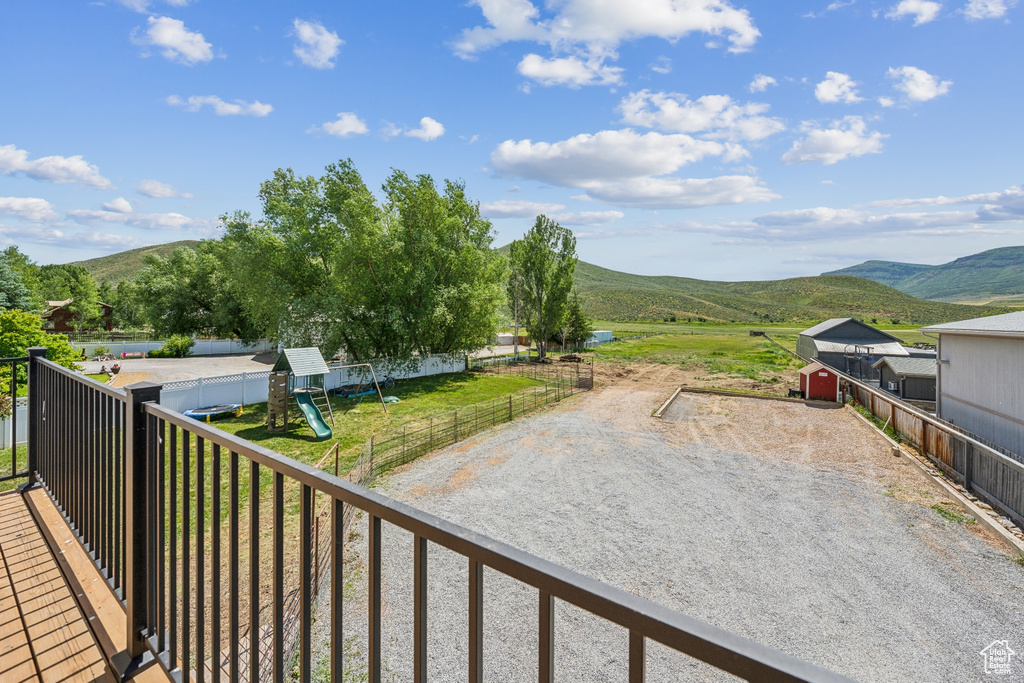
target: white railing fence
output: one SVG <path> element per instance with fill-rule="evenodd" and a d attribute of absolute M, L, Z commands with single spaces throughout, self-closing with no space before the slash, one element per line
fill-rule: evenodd
<path fill-rule="evenodd" d="M 16 416 L 17 434 L 12 435 L 12 421 L 10 417 L 0 418 L 0 449 L 8 448 L 15 443 L 19 445 L 27 443 L 28 427 L 28 400 L 26 397 L 18 398 L 15 406 Z"/>
<path fill-rule="evenodd" d="M 270 371 L 257 371 L 216 377 L 165 383 L 161 391 L 160 404 L 176 412 L 222 404 L 234 404 L 249 405 L 268 401 Z M 401 365 L 394 367 L 386 360 L 371 361 L 378 380 L 382 381 L 385 376 L 402 379 L 460 372 L 466 369 L 466 358 L 454 358 L 447 356 L 430 356 L 421 360 L 418 369 L 410 369 Z M 360 381 L 361 368 L 340 369 L 335 367 L 325 378 L 325 387 L 329 390 Z M 368 372 L 365 381 L 371 381 Z"/>

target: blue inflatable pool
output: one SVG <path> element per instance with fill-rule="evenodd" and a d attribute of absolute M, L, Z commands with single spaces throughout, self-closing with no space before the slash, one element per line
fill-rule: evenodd
<path fill-rule="evenodd" d="M 238 418 L 242 413 L 242 404 L 222 404 L 214 406 L 192 409 L 184 411 L 183 415 L 191 418 L 208 422 L 217 417 L 228 415 L 232 415 Z"/>

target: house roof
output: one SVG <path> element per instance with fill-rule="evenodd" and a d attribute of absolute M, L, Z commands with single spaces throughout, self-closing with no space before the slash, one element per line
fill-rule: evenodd
<path fill-rule="evenodd" d="M 836 374 L 834 369 L 817 362 L 813 362 L 808 365 L 800 369 L 798 372 L 803 375 L 811 374 L 820 370 L 827 371 L 832 374 Z"/>
<path fill-rule="evenodd" d="M 889 366 L 896 374 L 905 376 L 916 377 L 936 377 L 937 372 L 935 359 L 923 358 L 884 357 L 873 364 L 873 368 L 879 368 L 884 364 Z"/>
<path fill-rule="evenodd" d="M 854 318 L 846 317 L 848 318 L 834 318 L 824 321 L 801 332 L 799 334 L 803 336 L 815 337 L 827 331 L 846 323 L 851 322 L 889 338 L 895 341 L 901 341 L 896 337 Z"/>
<path fill-rule="evenodd" d="M 318 348 L 314 347 L 300 348 L 285 349 L 279 357 L 273 368 L 273 371 L 290 371 L 295 377 L 302 377 L 328 374 L 329 370 Z"/>
<path fill-rule="evenodd" d="M 874 343 L 867 341 L 852 341 L 848 343 L 813 339 L 814 343 L 818 353 L 826 353 L 853 354 L 866 352 L 870 355 L 896 356 L 907 357 L 911 354 L 899 342 L 890 342 Z"/>
<path fill-rule="evenodd" d="M 1011 313 L 977 318 L 925 327 L 922 331 L 941 333 L 992 334 L 1003 336 L 1024 336 L 1024 311 L 1017 311 Z"/>

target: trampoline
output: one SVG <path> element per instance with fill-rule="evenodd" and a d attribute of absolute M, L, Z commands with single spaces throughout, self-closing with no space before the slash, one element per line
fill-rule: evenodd
<path fill-rule="evenodd" d="M 217 417 L 231 415 L 237 417 L 242 414 L 242 404 L 222 404 L 213 406 L 192 409 L 184 411 L 183 415 L 195 419 L 208 422 Z"/>

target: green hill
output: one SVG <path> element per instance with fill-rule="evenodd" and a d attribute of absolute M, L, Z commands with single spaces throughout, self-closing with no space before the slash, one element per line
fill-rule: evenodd
<path fill-rule="evenodd" d="M 588 314 L 597 319 L 630 321 L 659 320 L 670 317 L 751 323 L 774 321 L 810 321 L 833 317 L 855 317 L 888 322 L 897 319 L 904 323 L 927 324 L 978 317 L 988 312 L 1004 312 L 998 309 L 921 300 L 869 279 L 844 275 L 827 275 L 772 281 L 724 282 L 667 276 L 641 276 L 616 271 L 579 261 L 575 279 Z M 128 251 L 76 263 L 87 268 L 98 280 L 116 283 L 135 274 L 144 267 L 143 257 L 150 253 L 165 256 L 178 247 L 193 245 L 195 241 L 180 241 Z"/>
<path fill-rule="evenodd" d="M 178 247 L 195 245 L 198 241 L 192 240 L 185 240 L 175 242 L 139 248 L 92 259 L 74 262 L 71 264 L 85 267 L 99 283 L 106 281 L 114 285 L 124 279 L 132 277 L 145 267 L 144 257 L 151 254 L 161 256 L 167 256 Z"/>
<path fill-rule="evenodd" d="M 957 259 L 945 264 L 934 266 L 883 261 L 870 261 L 823 275 L 846 275 L 864 278 L 888 285 L 919 298 L 948 302 L 965 301 L 975 302 L 1024 301 L 1024 246 L 995 249 Z"/>
<path fill-rule="evenodd" d="M 928 324 L 968 318 L 1003 311 L 990 308 L 921 300 L 879 283 L 852 276 L 815 276 L 772 281 L 724 282 L 665 276 L 640 276 L 610 270 L 580 261 L 577 267 L 576 282 L 588 313 L 599 320 L 649 320 L 670 317 L 742 322 L 791 321 L 807 321 L 833 317 L 852 317 L 890 321 L 896 319 L 906 323 Z"/>

